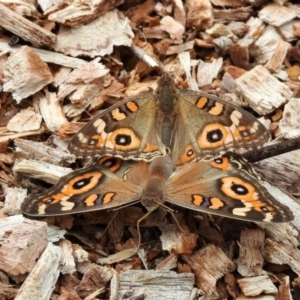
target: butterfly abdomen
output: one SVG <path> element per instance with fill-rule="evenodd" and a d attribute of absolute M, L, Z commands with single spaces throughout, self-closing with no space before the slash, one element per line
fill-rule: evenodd
<path fill-rule="evenodd" d="M 148 211 L 152 211 L 159 207 L 159 204 L 164 202 L 164 193 L 163 195 L 164 181 L 160 179 L 162 178 L 151 178 L 147 183 L 142 193 L 141 198 L 141 202 L 143 206 L 147 208 Z"/>

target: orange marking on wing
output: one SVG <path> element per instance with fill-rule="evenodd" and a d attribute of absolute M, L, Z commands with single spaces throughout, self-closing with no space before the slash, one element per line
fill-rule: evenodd
<path fill-rule="evenodd" d="M 93 194 L 89 196 L 84 200 L 84 201 L 87 207 L 88 206 L 94 206 L 95 204 L 96 199 L 97 201 L 98 196 L 97 194 Z"/>
<path fill-rule="evenodd" d="M 111 113 L 112 117 L 116 120 L 119 121 L 125 119 L 127 117 L 125 113 L 124 115 L 123 111 L 122 113 L 119 108 L 117 108 L 111 111 Z"/>
<path fill-rule="evenodd" d="M 119 158 L 107 156 L 103 156 L 105 157 L 100 158 L 98 162 L 100 164 L 104 165 L 109 171 L 114 172 L 118 170 L 121 166 L 122 162 L 123 161 Z M 111 164 L 107 166 L 106 165 L 107 162 L 111 162 Z"/>
<path fill-rule="evenodd" d="M 94 135 L 85 142 L 82 144 L 85 144 L 87 148 L 92 149 L 102 147 L 104 146 L 104 141 L 105 141 L 101 135 L 95 134 L 97 135 Z M 91 142 L 93 141 L 94 143 L 92 144 Z"/>
<path fill-rule="evenodd" d="M 191 161 L 196 157 L 196 154 L 192 146 L 193 145 L 187 145 L 183 153 L 179 158 L 177 162 L 177 165 L 181 165 Z"/>
<path fill-rule="evenodd" d="M 216 123 L 212 123 L 205 126 L 202 132 L 199 137 L 198 136 L 197 142 L 200 148 L 205 149 L 203 148 L 212 149 L 217 148 L 224 145 L 224 142 L 230 133 L 226 127 L 220 124 Z M 222 136 L 220 140 L 213 141 L 209 141 L 207 136 L 214 131 L 216 131 L 221 132 Z"/>
<path fill-rule="evenodd" d="M 240 126 L 236 128 L 236 129 L 233 133 L 233 135 L 236 139 L 250 140 L 256 136 L 256 132 L 251 133 L 246 126 Z M 243 134 L 243 132 L 247 133 L 248 134 Z"/>
<path fill-rule="evenodd" d="M 208 112 L 209 114 L 217 116 L 222 114 L 224 107 L 225 106 L 221 103 L 217 102 L 216 101 L 214 107 L 211 108 Z"/>
<path fill-rule="evenodd" d="M 216 159 L 217 161 L 217 159 L 221 160 L 221 163 L 217 163 L 215 160 L 210 161 L 210 165 L 213 167 L 224 171 L 229 169 L 231 164 L 230 163 L 230 162 L 227 156 L 222 156 Z"/>
<path fill-rule="evenodd" d="M 198 99 L 196 103 L 196 105 L 197 107 L 202 109 L 208 102 L 208 99 L 206 97 L 202 97 Z"/>
<path fill-rule="evenodd" d="M 127 108 L 132 112 L 136 112 L 139 108 L 137 104 L 135 103 L 137 102 L 130 101 L 126 103 Z"/>
<path fill-rule="evenodd" d="M 142 152 L 145 153 L 153 152 L 159 149 L 158 148 L 157 146 L 153 144 L 147 143 L 145 147 Z"/>
<path fill-rule="evenodd" d="M 50 197 L 43 198 L 42 202 L 43 201 L 46 204 L 50 205 L 58 203 L 65 197 L 66 197 L 66 195 L 62 193 L 57 193 L 59 194 L 55 194 Z"/>
<path fill-rule="evenodd" d="M 192 195 L 192 203 L 195 205 L 200 206 L 202 205 L 204 200 L 203 197 L 203 196 L 197 194 L 193 194 L 195 195 Z"/>
<path fill-rule="evenodd" d="M 114 196 L 115 196 L 115 193 L 111 192 L 107 193 L 103 196 L 103 204 L 106 204 L 112 201 Z"/>
<path fill-rule="evenodd" d="M 221 179 L 222 183 L 221 189 L 224 193 L 226 195 L 234 199 L 240 200 L 244 200 L 250 202 L 257 201 L 257 194 L 254 186 L 248 183 L 237 177 L 226 177 Z M 232 189 L 233 186 L 240 186 L 246 189 L 248 193 L 244 194 L 238 194 L 233 190 Z"/>
<path fill-rule="evenodd" d="M 102 173 L 97 171 L 93 171 L 95 172 L 89 172 L 84 174 L 80 176 L 76 176 L 76 177 L 69 181 L 69 183 L 64 186 L 62 190 L 62 193 L 66 195 L 72 195 L 81 194 L 89 191 L 99 184 L 99 182 L 102 176 Z M 78 184 L 82 180 L 83 183 L 81 188 L 79 184 L 78 188 L 74 188 L 74 185 Z M 84 184 L 84 180 L 88 181 Z"/>
<path fill-rule="evenodd" d="M 264 207 L 267 208 L 272 215 L 275 215 L 275 212 L 273 207 L 271 206 L 265 205 L 267 204 L 263 202 L 258 200 L 253 203 L 253 206 L 254 210 L 258 211 L 259 212 L 266 213 L 260 208 Z"/>
<path fill-rule="evenodd" d="M 118 150 L 127 150 L 136 149 L 140 147 L 141 141 L 130 128 L 121 128 L 115 130 L 109 134 L 108 135 L 105 144 L 108 148 L 110 148 Z M 118 135 L 122 135 L 130 139 L 130 143 L 125 145 L 121 145 L 116 143 L 116 139 Z"/>
<path fill-rule="evenodd" d="M 211 206 L 210 204 L 209 208 L 213 209 L 217 209 L 215 210 L 219 209 L 224 206 L 224 203 L 218 198 L 212 197 L 211 199 L 210 197 Z"/>

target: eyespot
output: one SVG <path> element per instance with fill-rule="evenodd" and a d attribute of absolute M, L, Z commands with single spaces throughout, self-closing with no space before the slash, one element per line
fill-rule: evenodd
<path fill-rule="evenodd" d="M 220 141 L 222 140 L 224 135 L 223 134 L 221 130 L 220 129 L 217 129 L 207 132 L 206 138 L 207 136 L 207 141 L 211 143 L 215 143 Z"/>

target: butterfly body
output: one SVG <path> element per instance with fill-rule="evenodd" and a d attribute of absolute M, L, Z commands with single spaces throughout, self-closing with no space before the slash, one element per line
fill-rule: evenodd
<path fill-rule="evenodd" d="M 169 152 L 174 165 L 180 165 L 198 159 L 209 159 L 223 152 L 233 149 L 238 151 L 260 147 L 270 139 L 269 133 L 263 125 L 247 112 L 224 101 L 217 97 L 201 92 L 177 89 L 174 82 L 168 75 L 163 74 L 158 83 L 158 87 L 154 92 L 150 92 L 126 99 L 116 104 L 105 111 L 86 124 L 74 137 L 69 144 L 69 151 L 80 157 L 109 155 L 126 159 L 150 161 L 159 156 L 164 156 Z"/>
<path fill-rule="evenodd" d="M 116 159 L 117 170 L 114 164 L 107 169 L 97 162 L 85 168 L 74 172 L 61 178 L 57 185 L 39 195 L 29 197 L 21 207 L 25 214 L 36 216 L 59 215 L 115 208 L 130 204 L 139 200 L 150 212 L 165 202 L 173 204 L 196 211 L 244 220 L 262 222 L 286 222 L 292 220 L 293 216 L 289 209 L 282 205 L 270 195 L 260 182 L 249 164 L 236 154 L 230 153 L 213 159 L 209 161 L 196 161 L 174 169 L 170 157 L 160 157 L 153 160 L 150 164 L 145 162 L 121 162 Z M 112 169 L 117 173 L 115 174 L 108 170 Z"/>

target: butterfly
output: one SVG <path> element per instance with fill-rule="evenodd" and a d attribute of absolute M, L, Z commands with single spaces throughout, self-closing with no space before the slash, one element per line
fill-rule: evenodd
<path fill-rule="evenodd" d="M 259 148 L 271 138 L 268 131 L 257 119 L 247 112 L 217 97 L 206 93 L 189 90 L 181 90 L 177 89 L 173 80 L 167 74 L 163 74 L 158 82 L 158 86 L 156 90 L 128 98 L 110 107 L 88 122 L 72 139 L 69 144 L 68 149 L 71 153 L 78 157 L 112 156 L 121 158 L 125 160 L 139 160 L 150 161 L 159 156 L 170 155 L 175 166 L 179 166 L 197 159 L 208 159 L 232 149 L 239 151 L 247 149 Z"/>
<path fill-rule="evenodd" d="M 157 157 L 150 163 L 139 161 L 126 161 L 113 157 L 96 158 L 89 166 L 75 171 L 63 177 L 51 188 L 39 194 L 28 197 L 22 205 L 22 210 L 24 214 L 32 216 L 40 216 L 61 215 L 101 210 L 117 208 L 139 201 L 151 212 L 165 203 L 169 203 L 196 211 L 249 221 L 266 222 L 287 222 L 293 219 L 293 215 L 289 209 L 280 203 L 272 196 L 268 192 L 260 182 L 252 166 L 239 155 L 234 153 L 228 153 L 206 161 L 199 160 L 175 168 L 170 156 Z"/>

